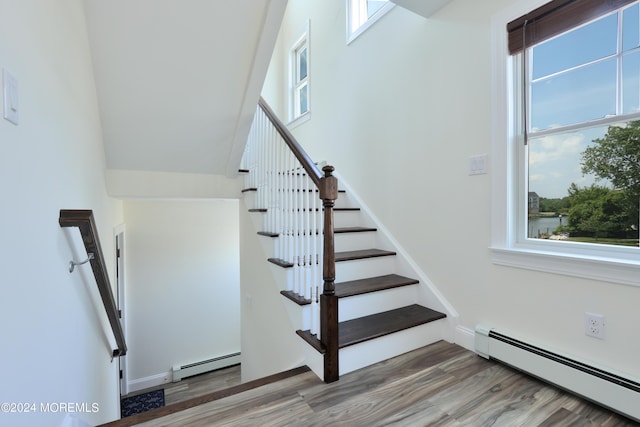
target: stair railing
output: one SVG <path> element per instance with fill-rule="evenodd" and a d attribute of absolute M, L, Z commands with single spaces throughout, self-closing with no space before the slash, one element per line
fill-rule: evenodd
<path fill-rule="evenodd" d="M 117 308 L 110 283 L 94 218 L 92 210 L 60 210 L 59 223 L 61 227 L 76 227 L 79 229 L 88 257 L 109 322 L 116 341 L 117 348 L 112 350 L 112 357 L 124 356 L 127 351 L 123 330 L 121 326 L 119 312 Z"/>
<path fill-rule="evenodd" d="M 254 205 L 264 212 L 263 221 L 264 234 L 278 237 L 274 257 L 270 261 L 283 267 L 290 268 L 287 291 L 297 299 L 311 303 L 309 326 L 311 333 L 317 336 L 324 351 L 324 382 L 332 382 L 338 380 L 338 300 L 335 294 L 335 254 L 333 208 L 338 195 L 337 179 L 333 175 L 334 168 L 326 165 L 320 170 L 265 101 L 261 97 L 254 119 L 243 158 L 243 168 L 249 170 L 246 187 L 256 192 Z M 322 294 L 318 293 L 322 282 Z"/>

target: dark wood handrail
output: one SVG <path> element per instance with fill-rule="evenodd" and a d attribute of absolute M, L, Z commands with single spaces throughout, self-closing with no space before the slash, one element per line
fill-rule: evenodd
<path fill-rule="evenodd" d="M 93 258 L 90 257 L 90 263 L 107 316 L 117 344 L 118 348 L 113 350 L 112 357 L 124 356 L 127 351 L 124 335 L 121 325 L 117 308 L 109 280 L 94 218 L 92 210 L 60 210 L 59 223 L 61 227 L 78 227 L 86 250 L 88 254 L 93 253 Z"/>
<path fill-rule="evenodd" d="M 339 380 L 339 370 L 338 355 L 339 351 L 338 322 L 338 298 L 335 294 L 335 251 L 333 210 L 338 194 L 338 181 L 333 175 L 334 167 L 328 165 L 323 167 L 321 172 L 284 124 L 280 120 L 262 97 L 259 101 L 259 106 L 279 133 L 285 142 L 319 190 L 319 196 L 323 202 L 324 220 L 323 229 L 324 233 L 323 250 L 323 292 L 320 296 L 320 340 L 325 350 L 324 357 L 324 381 L 328 383 Z"/>
<path fill-rule="evenodd" d="M 259 104 L 260 107 L 280 134 L 285 142 L 296 157 L 317 187 L 320 188 L 320 182 L 323 177 L 322 173 L 315 163 L 311 159 L 288 129 L 277 116 L 262 97 L 260 97 Z"/>

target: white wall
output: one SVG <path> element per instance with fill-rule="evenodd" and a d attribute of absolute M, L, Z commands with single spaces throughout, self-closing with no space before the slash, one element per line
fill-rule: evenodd
<path fill-rule="evenodd" d="M 290 37 L 305 20 L 310 19 L 311 119 L 293 131 L 314 160 L 327 160 L 343 176 L 459 312 L 461 326 L 472 329 L 481 322 L 513 332 L 535 342 L 640 378 L 637 356 L 640 350 L 636 324 L 640 323 L 640 311 L 635 307 L 640 297 L 639 288 L 492 265 L 490 255 L 491 167 L 489 175 L 467 175 L 468 156 L 491 152 L 491 17 L 514 2 L 507 0 L 454 0 L 427 20 L 398 6 L 352 43 L 346 46 L 344 0 L 290 0 L 277 49 L 263 93 L 284 118 L 286 85 L 282 75 Z M 584 336 L 583 315 L 586 310 L 606 315 L 608 337 L 603 341 Z"/>
<path fill-rule="evenodd" d="M 235 353 L 240 350 L 239 238 L 238 200 L 202 200 L 153 201 L 133 200 L 124 201 L 124 215 L 126 223 L 126 253 L 127 303 L 126 310 L 129 346 L 128 365 L 128 379 L 132 390 L 171 381 L 170 370 L 174 364 L 186 364 Z"/>
<path fill-rule="evenodd" d="M 244 198 L 240 203 L 240 239 L 242 335 L 242 382 L 260 378 L 287 370 L 301 365 L 304 358 L 302 347 L 308 345 L 294 333 L 297 328 L 288 316 L 285 304 L 293 304 L 281 295 L 276 277 L 283 275 L 283 269 L 268 262 L 266 258 L 273 257 L 271 238 L 257 235 L 257 231 L 261 231 L 259 213 L 249 213 L 248 209 L 254 206 Z"/>
<path fill-rule="evenodd" d="M 78 0 L 0 0 L 0 67 L 6 68 L 18 79 L 19 87 L 20 123 L 17 127 L 0 117 L 0 193 L 3 199 L 0 214 L 0 269 L 1 273 L 0 322 L 3 326 L 0 362 L 3 368 L 0 402 L 34 402 L 37 413 L 21 414 L 0 413 L 0 424 L 16 426 L 53 426 L 62 424 L 65 412 L 42 412 L 39 405 L 58 402 L 97 403 L 99 412 L 77 414 L 93 425 L 119 417 L 117 364 L 110 361 L 112 336 L 102 328 L 106 318 L 93 306 L 97 291 L 95 282 L 85 283 L 84 278 L 92 278 L 89 266 L 80 267 L 80 272 L 69 273 L 68 264 L 74 253 L 67 236 L 78 236 L 77 229 L 69 234 L 58 226 L 59 209 L 94 209 L 107 266 L 114 266 L 113 250 L 113 227 L 122 221 L 121 204 L 106 197 L 104 177 L 104 153 L 82 3 Z"/>
<path fill-rule="evenodd" d="M 161 172 L 153 171 L 123 170 L 107 169 L 106 176 L 108 193 L 113 197 L 123 198 L 206 198 L 237 199 L 241 193 L 243 177 L 229 178 L 221 175 Z"/>

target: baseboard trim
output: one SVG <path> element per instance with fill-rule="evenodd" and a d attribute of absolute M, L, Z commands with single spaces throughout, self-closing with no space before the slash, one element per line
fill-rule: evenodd
<path fill-rule="evenodd" d="M 475 347 L 475 332 L 474 330 L 461 325 L 457 325 L 455 329 L 455 335 L 454 339 L 455 344 L 459 345 L 464 348 L 471 351 L 476 352 Z"/>
<path fill-rule="evenodd" d="M 171 371 L 167 371 L 167 372 L 132 380 L 128 381 L 128 393 L 130 393 L 164 384 L 170 383 L 171 381 L 172 375 Z"/>

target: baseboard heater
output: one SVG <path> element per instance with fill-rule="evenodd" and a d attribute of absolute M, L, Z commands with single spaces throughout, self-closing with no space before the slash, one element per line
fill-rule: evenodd
<path fill-rule="evenodd" d="M 534 376 L 634 420 L 640 423 L 640 381 L 611 372 L 547 350 L 507 335 L 484 325 L 477 325 L 475 332 L 475 349 L 479 355 L 488 359 L 493 359 Z"/>
<path fill-rule="evenodd" d="M 241 352 L 231 354 L 198 362 L 185 365 L 173 365 L 172 372 L 172 381 L 177 382 L 185 378 L 204 373 L 223 368 L 239 364 L 241 360 L 240 358 Z"/>

